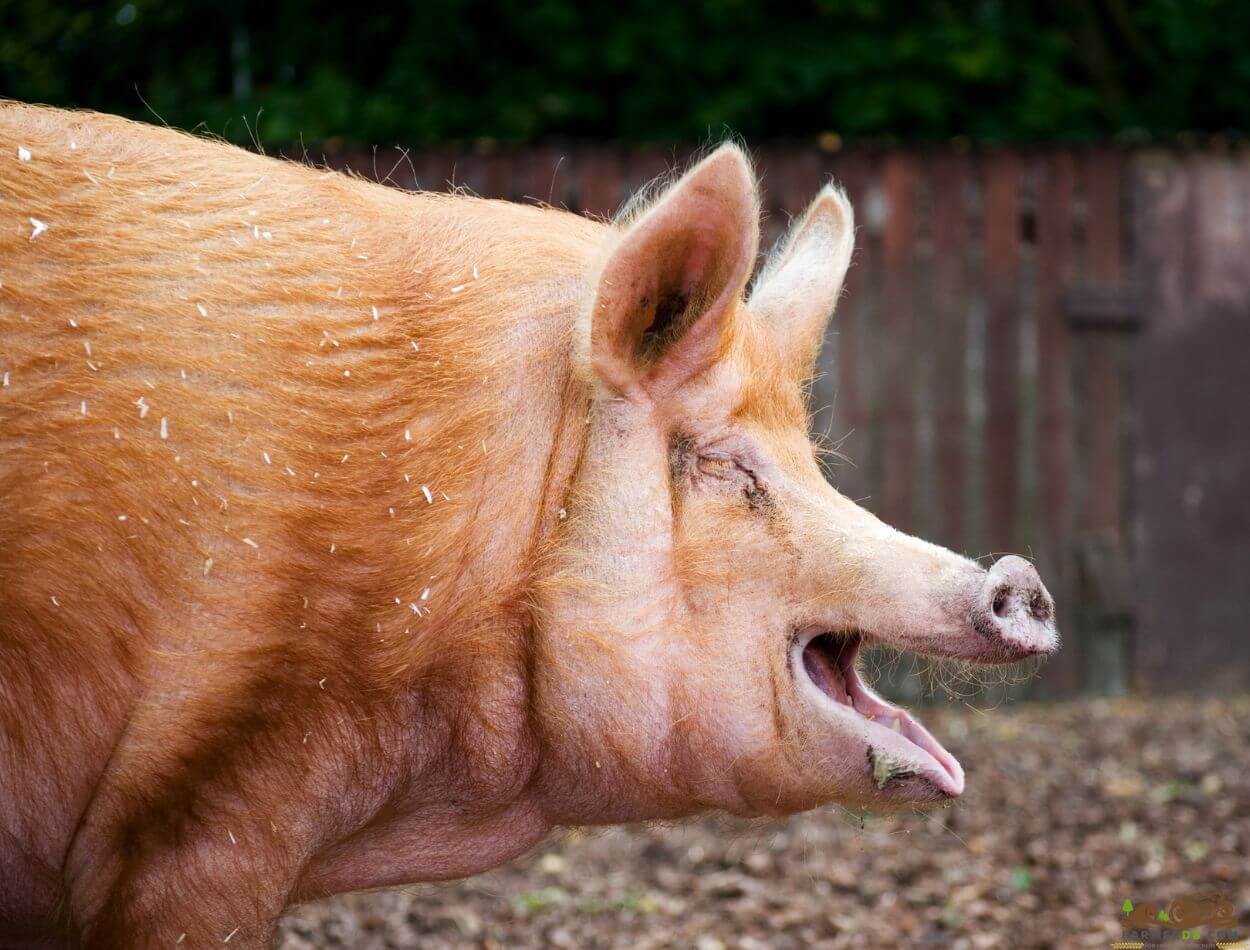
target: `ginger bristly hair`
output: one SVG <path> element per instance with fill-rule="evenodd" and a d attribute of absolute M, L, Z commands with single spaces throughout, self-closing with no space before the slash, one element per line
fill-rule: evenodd
<path fill-rule="evenodd" d="M 0 553 L 0 669 L 0 766 L 9 775 L 57 751 L 80 759 L 74 768 L 44 770 L 32 795 L 0 805 L 0 831 L 46 839 L 49 852 L 19 870 L 36 877 L 36 893 L 56 901 L 61 853 L 40 814 L 84 814 L 80 826 L 109 835 L 119 863 L 95 890 L 146 886 L 125 876 L 163 835 L 177 834 L 206 794 L 244 794 L 269 769 L 274 788 L 300 789 L 318 747 L 386 741 L 405 725 L 397 720 L 362 740 L 347 729 L 411 687 L 453 685 L 464 706 L 437 711 L 440 732 L 476 729 L 482 758 L 507 759 L 508 749 L 491 747 L 492 709 L 523 674 L 532 552 L 556 516 L 590 395 L 570 373 L 572 319 L 605 226 L 560 211 L 457 196 L 407 193 L 328 171 L 258 156 L 212 140 L 109 117 L 0 102 Z M 305 760 L 274 752 L 293 742 L 310 746 Z"/>
<path fill-rule="evenodd" d="M 179 632 L 189 642 L 240 637 L 344 641 L 359 667 L 384 680 L 404 680 L 448 654 L 445 632 L 504 608 L 516 591 L 457 584 L 497 533 L 476 520 L 487 485 L 505 482 L 529 432 L 515 420 L 519 360 L 528 353 L 559 369 L 568 331 L 562 323 L 602 228 L 571 215 L 461 197 L 409 194 L 303 166 L 260 158 L 219 143 L 115 119 L 0 104 L 0 333 L 2 339 L 0 490 L 11 513 L 0 524 L 0 585 L 11 617 L 72 640 L 142 636 L 194 602 L 197 629 Z"/>

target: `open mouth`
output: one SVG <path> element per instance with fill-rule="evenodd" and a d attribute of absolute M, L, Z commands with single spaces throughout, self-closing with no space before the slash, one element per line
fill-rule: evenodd
<path fill-rule="evenodd" d="M 798 642 L 802 668 L 807 678 L 823 697 L 844 715 L 854 716 L 867 742 L 867 756 L 873 779 L 879 792 L 916 778 L 932 785 L 945 797 L 954 797 L 961 793 L 964 786 L 963 770 L 958 761 L 908 712 L 885 701 L 863 682 L 854 664 L 866 638 L 862 632 L 814 634 Z"/>

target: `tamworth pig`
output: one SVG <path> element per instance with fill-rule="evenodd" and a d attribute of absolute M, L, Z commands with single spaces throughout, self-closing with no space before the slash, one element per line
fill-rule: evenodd
<path fill-rule="evenodd" d="M 748 290 L 759 237 L 759 195 L 748 158 L 727 144 L 609 226 L 552 209 L 396 190 L 116 118 L 0 104 L 0 944 L 112 946 L 265 946 L 284 907 L 344 890 L 470 876 L 525 852 L 554 828 L 683 816 L 714 808 L 745 815 L 790 813 L 834 800 L 879 807 L 951 799 L 965 786 L 960 764 L 909 714 L 877 697 L 855 669 L 865 643 L 994 663 L 1054 649 L 1052 600 L 1027 562 L 1008 556 L 989 568 L 892 530 L 827 484 L 809 439 L 803 389 L 852 254 L 852 209 L 835 187 L 821 191 Z"/>

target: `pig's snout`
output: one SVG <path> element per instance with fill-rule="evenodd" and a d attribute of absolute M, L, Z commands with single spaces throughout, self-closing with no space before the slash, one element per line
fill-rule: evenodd
<path fill-rule="evenodd" d="M 1008 555 L 997 561 L 985 575 L 972 612 L 973 624 L 978 633 L 990 641 L 1007 662 L 1035 655 L 1052 653 L 1058 646 L 1054 602 L 1032 564 L 1020 556 Z"/>

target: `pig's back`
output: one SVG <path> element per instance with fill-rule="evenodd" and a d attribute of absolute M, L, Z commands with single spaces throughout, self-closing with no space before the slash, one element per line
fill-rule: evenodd
<path fill-rule="evenodd" d="M 211 605 L 234 575 L 246 579 L 262 545 L 305 546 L 296 516 L 359 517 L 359 499 L 394 492 L 394 475 L 379 434 L 424 429 L 412 406 L 444 428 L 469 406 L 462 391 L 482 387 L 474 362 L 499 369 L 492 344 L 522 359 L 509 310 L 535 286 L 574 282 L 593 256 L 602 227 L 569 215 L 495 202 L 408 194 L 124 119 L 0 104 L 0 498 L 13 516 L 0 521 L 0 598 L 19 596 L 49 624 L 83 609 L 98 625 L 130 631 L 154 628 L 135 611 L 164 611 L 173 600 Z M 560 314 L 543 332 L 558 340 L 568 335 Z M 423 442 L 410 434 L 406 450 L 420 454 Z"/>
<path fill-rule="evenodd" d="M 409 221 L 422 200 L 123 120 L 11 106 L 0 108 L 0 388 L 0 497 L 15 516 L 0 523 L 0 595 L 21 598 L 34 623 L 57 628 L 68 616 L 105 632 L 143 633 L 160 625 L 137 612 L 183 609 L 172 601 L 209 602 L 256 543 L 274 544 L 273 523 L 283 510 L 323 503 L 327 485 L 342 487 L 331 471 L 310 482 L 314 470 L 329 468 L 322 447 L 345 437 L 345 420 L 375 412 L 383 402 L 397 358 L 367 365 L 364 357 L 390 348 L 394 312 L 411 307 L 414 287 L 402 279 L 414 269 Z M 355 473 L 368 488 L 369 469 Z"/>

